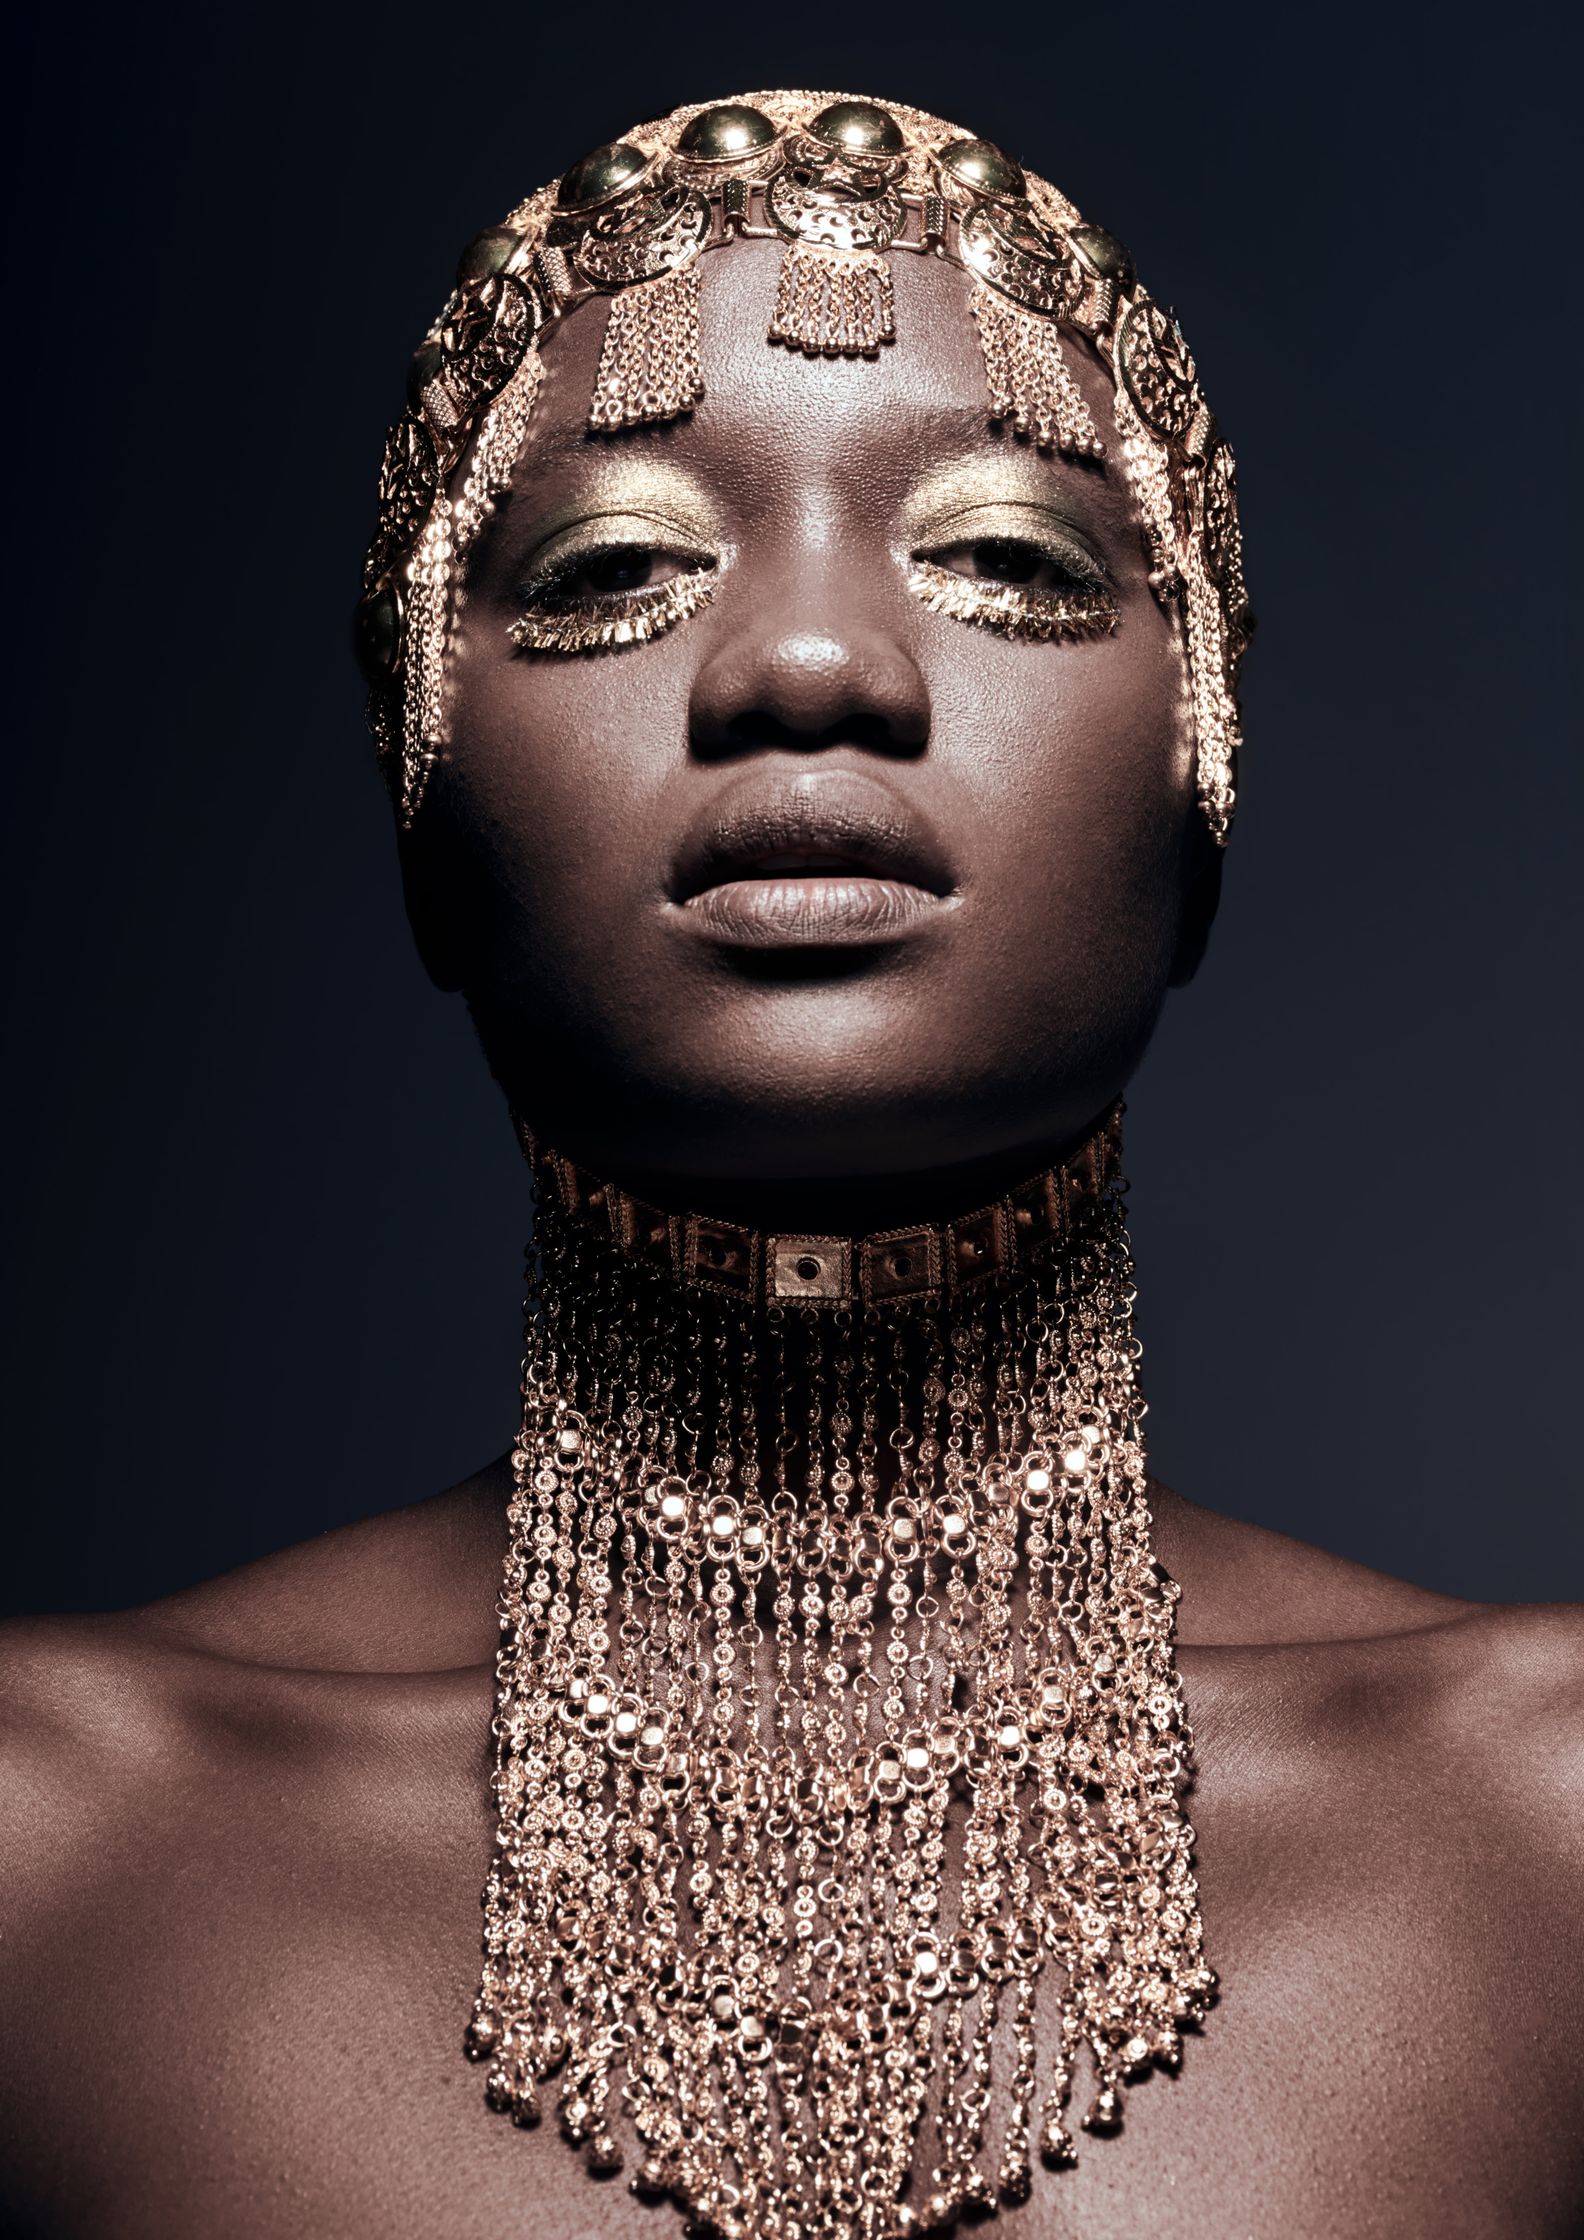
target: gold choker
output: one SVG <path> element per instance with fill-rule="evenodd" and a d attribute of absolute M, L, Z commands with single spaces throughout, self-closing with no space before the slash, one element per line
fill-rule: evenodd
<path fill-rule="evenodd" d="M 1035 1267 L 1081 1232 L 1120 1177 L 1120 1103 L 1064 1163 L 1044 1171 L 1004 1197 L 947 1223 L 889 1229 L 858 1238 L 767 1233 L 702 1214 L 668 1214 L 601 1180 L 539 1142 L 526 1124 L 518 1122 L 519 1139 L 537 1175 L 554 1189 L 567 1216 L 593 1221 L 631 1259 L 692 1289 L 719 1294 L 756 1308 L 794 1305 L 818 1309 L 966 1300 L 987 1287 Z"/>
<path fill-rule="evenodd" d="M 645 1207 L 527 1139 L 539 1191 L 497 1675 L 496 1851 L 486 1890 L 484 1978 L 466 2039 L 495 2108 L 533 2124 L 550 2078 L 561 2131 L 607 2173 L 638 2145 L 635 2191 L 672 2197 L 705 2240 L 894 2240 L 1029 2197 L 1037 2158 L 1058 2169 L 1075 2155 L 1068 2105 L 1084 2082 L 1090 2130 L 1117 2127 L 1127 2080 L 1170 2066 L 1211 2000 L 1184 1799 L 1192 1747 L 1170 1645 L 1177 1591 L 1151 1550 L 1115 1113 L 1059 1168 L 966 1218 L 854 1240 L 779 1236 Z"/>

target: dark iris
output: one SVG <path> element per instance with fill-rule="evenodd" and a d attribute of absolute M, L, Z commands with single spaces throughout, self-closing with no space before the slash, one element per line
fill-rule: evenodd
<path fill-rule="evenodd" d="M 1034 545 L 1010 539 L 983 539 L 975 542 L 970 549 L 973 572 L 979 577 L 1012 584 L 1027 585 L 1049 564 L 1048 556 Z"/>
<path fill-rule="evenodd" d="M 613 594 L 648 586 L 653 574 L 654 557 L 651 552 L 638 548 L 613 548 L 590 557 L 578 571 L 578 575 L 590 591 L 597 595 Z"/>

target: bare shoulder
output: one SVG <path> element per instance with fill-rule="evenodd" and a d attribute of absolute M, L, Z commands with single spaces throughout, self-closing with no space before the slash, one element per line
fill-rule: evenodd
<path fill-rule="evenodd" d="M 0 1808 L 6 1835 L 0 1846 L 0 2005 L 19 2012 L 98 1897 L 112 1889 L 117 1867 L 164 1821 L 192 1766 L 193 1734 L 172 1658 L 138 1636 L 129 1614 L 15 1620 L 0 1628 Z"/>
<path fill-rule="evenodd" d="M 1489 1607 L 1443 1595 L 1291 1536 L 1211 1509 L 1156 1483 L 1151 1489 L 1158 1553 L 1183 1589 L 1178 1638 L 1185 1643 L 1237 1646 L 1339 1642 L 1438 1627 Z"/>
<path fill-rule="evenodd" d="M 1333 1699 L 1346 1711 L 1337 1732 L 1352 1739 L 1333 1754 L 1341 1772 L 1375 1791 L 1366 1808 L 1386 1830 L 1411 1813 L 1414 1837 L 1400 1842 L 1421 1878 L 1438 1873 L 1464 1895 L 1463 1917 L 1471 1952 L 1499 1917 L 1510 1924 L 1513 1982 L 1500 1992 L 1517 2013 L 1567 2011 L 1568 2023 L 1553 2036 L 1553 2054 L 1575 2077 L 1584 2073 L 1584 2037 L 1577 2020 L 1584 1997 L 1584 1950 L 1576 1931 L 1584 1906 L 1584 1605 L 1556 1604 L 1478 1606 L 1444 1624 L 1346 1651 Z"/>
<path fill-rule="evenodd" d="M 1260 1526 L 1214 1512 L 1160 1487 L 1153 1489 L 1160 1553 L 1183 1587 L 1178 1640 L 1186 1647 L 1317 1652 L 1305 1663 L 1313 1671 L 1372 1675 L 1371 1687 L 1390 1696 L 1386 1675 L 1396 1671 L 1408 1693 L 1473 1740 L 1483 1738 L 1513 1761 L 1539 1745 L 1559 1754 L 1559 1769 L 1584 1780 L 1584 1602 L 1494 1604 L 1450 1597 Z"/>
<path fill-rule="evenodd" d="M 1584 1603 L 1548 1603 L 1510 1606 L 1486 1605 L 1437 1633 L 1433 1666 L 1437 1700 L 1443 1722 L 1483 1755 L 1493 1795 L 1522 1799 L 1572 1841 L 1580 1882 L 1584 1884 Z"/>
<path fill-rule="evenodd" d="M 121 1617 L 124 1624 L 146 1642 L 270 1666 L 350 1672 L 428 1672 L 486 1661 L 493 1655 L 495 1587 L 504 1550 L 509 1471 L 503 1459 L 437 1496 L 328 1532 Z"/>
<path fill-rule="evenodd" d="M 118 1760 L 131 1767 L 159 1763 L 168 1740 L 167 1704 L 155 1673 L 159 1660 L 135 1640 L 124 1616 L 13 1619 L 0 1628 L 0 1775 L 9 1840 L 3 1854 L 11 1869 L 24 1862 L 34 1844 L 50 1842 L 60 1813 L 91 1808 L 106 1763 Z"/>
<path fill-rule="evenodd" d="M 330 1533 L 153 1604 L 117 1612 L 32 1618 L 0 1624 L 0 1807 L 7 1833 L 0 1851 L 0 1970 L 25 1967 L 28 1949 L 49 1948 L 89 1890 L 134 1856 L 143 1872 L 167 1840 L 175 1853 L 207 1786 L 242 1759 L 279 1762 L 289 1752 L 297 1779 L 333 1778 L 338 1744 L 353 1720 L 364 1738 L 375 1720 L 393 1721 L 439 1679 L 488 1666 L 495 1642 L 494 1600 L 505 1502 L 495 1468 L 433 1499 Z"/>
<path fill-rule="evenodd" d="M 1213 1512 L 1159 1487 L 1152 1489 L 1160 1554 L 1183 1588 L 1178 1641 L 1201 1739 L 1229 1770 L 1240 1769 L 1251 1794 L 1268 1794 L 1284 1768 L 1334 1783 L 1337 1810 L 1368 1810 L 1395 1794 L 1436 1815 L 1443 1832 L 1457 1829 L 1459 1798 L 1466 1818 L 1457 1841 L 1488 1856 L 1523 1857 L 1548 1873 L 1553 1900 L 1584 1904 L 1584 1603 L 1496 1605 L 1448 1597 L 1258 1526 Z"/>

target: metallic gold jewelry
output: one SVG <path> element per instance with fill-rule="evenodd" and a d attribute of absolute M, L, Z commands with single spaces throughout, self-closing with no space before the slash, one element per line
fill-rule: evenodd
<path fill-rule="evenodd" d="M 1108 634 L 1116 628 L 1119 610 L 1115 596 L 1103 586 L 1074 586 L 1055 591 L 966 576 L 922 557 L 910 562 L 907 587 L 933 611 L 971 622 L 1006 636 L 1040 642 L 1060 637 L 1090 637 Z"/>
<path fill-rule="evenodd" d="M 790 241 L 783 261 L 769 337 L 811 355 L 870 355 L 895 337 L 893 288 L 883 254 L 903 231 L 907 210 L 893 188 L 907 145 L 895 117 L 872 104 L 843 100 L 821 110 L 794 142 L 785 163 L 769 180 L 764 197 L 766 215 Z"/>
<path fill-rule="evenodd" d="M 627 592 L 573 602 L 560 609 L 550 607 L 526 612 L 509 626 L 510 639 L 523 651 L 543 653 L 582 653 L 649 641 L 703 608 L 715 594 L 714 570 L 696 570 Z"/>
<path fill-rule="evenodd" d="M 849 249 L 838 258 L 804 242 L 793 242 L 783 260 L 769 336 L 811 355 L 869 355 L 894 338 L 894 299 L 888 267 L 878 255 Z"/>
<path fill-rule="evenodd" d="M 1098 462 L 1108 449 L 1064 353 L 1069 342 L 1096 358 L 1112 386 L 1120 465 L 1145 527 L 1154 594 L 1180 625 L 1193 716 L 1199 803 L 1216 842 L 1226 840 L 1235 804 L 1239 667 L 1250 635 L 1233 469 L 1176 320 L 1142 290 L 1125 247 L 996 148 L 918 110 L 828 94 L 769 92 L 682 109 L 582 158 L 556 186 L 535 193 L 465 253 L 451 300 L 412 362 L 409 409 L 388 440 L 356 639 L 371 684 L 370 721 L 405 822 L 412 821 L 444 741 L 444 663 L 470 525 L 447 521 L 451 483 L 503 388 L 516 384 L 510 423 L 497 421 L 484 510 L 505 485 L 529 421 L 541 337 L 596 293 L 610 302 L 589 426 L 609 433 L 689 412 L 704 392 L 698 340 L 701 273 L 706 256 L 745 237 L 785 243 L 769 339 L 807 354 L 871 357 L 897 335 L 890 258 L 907 252 L 942 256 L 971 274 L 970 304 L 983 351 L 989 414 L 1038 446 Z"/>
<path fill-rule="evenodd" d="M 1105 445 L 1063 359 L 1057 320 L 1071 319 L 1086 291 L 1085 272 L 1069 252 L 1063 256 L 1027 206 L 1027 183 L 1021 170 L 986 142 L 959 142 L 943 150 L 937 160 L 945 195 L 964 205 L 958 228 L 958 254 L 977 280 L 970 301 L 984 355 L 991 414 L 1037 444 L 1072 456 L 1100 458 Z"/>
<path fill-rule="evenodd" d="M 1041 448 L 1054 448 L 1068 456 L 1101 458 L 1105 447 L 1088 408 L 1063 359 L 1059 330 L 1047 319 L 1036 316 L 979 285 L 969 299 L 983 349 L 992 418 L 1005 421 Z"/>
<path fill-rule="evenodd" d="M 589 420 L 590 428 L 607 430 L 671 418 L 693 407 L 704 391 L 699 356 L 699 273 L 696 265 L 664 274 L 613 300 Z"/>
<path fill-rule="evenodd" d="M 588 422 L 596 431 L 670 419 L 692 408 L 703 392 L 699 353 L 699 256 L 712 224 L 709 201 L 693 187 L 671 184 L 625 198 L 595 217 L 572 255 L 577 270 L 596 287 L 614 293 Z"/>
<path fill-rule="evenodd" d="M 711 2240 L 892 2240 L 1030 2196 L 1036 2154 L 1058 2168 L 1076 2153 L 1067 2107 L 1085 2071 L 1088 2129 L 1115 2129 L 1127 2080 L 1170 2066 L 1211 2001 L 1184 1798 L 1192 1747 L 1170 1645 L 1177 1590 L 1151 1555 L 1116 1113 L 1067 1162 L 964 1218 L 857 1238 L 772 1235 L 642 1204 L 525 1137 L 538 1197 L 497 1677 L 497 1850 L 486 1890 L 484 1978 L 466 2039 L 494 2108 L 537 2122 L 550 2079 L 561 2130 L 607 2172 L 638 2142 L 635 2191 L 672 2197 Z M 1004 2021 L 1013 2059 L 1003 2080 L 994 2042 Z"/>

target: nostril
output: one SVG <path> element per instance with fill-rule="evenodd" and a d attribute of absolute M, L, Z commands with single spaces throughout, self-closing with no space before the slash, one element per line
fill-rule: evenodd
<path fill-rule="evenodd" d="M 764 710 L 752 710 L 730 720 L 723 743 L 741 751 L 772 750 L 801 753 L 816 753 L 847 746 L 863 751 L 894 754 L 901 745 L 887 719 L 873 715 L 855 714 L 818 731 L 803 730 Z"/>
<path fill-rule="evenodd" d="M 908 741 L 899 741 L 895 727 L 888 719 L 878 716 L 858 714 L 848 720 L 840 729 L 841 738 L 831 743 L 849 744 L 877 751 L 885 751 Z"/>

